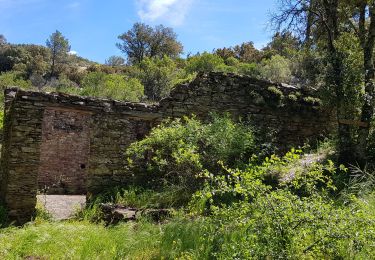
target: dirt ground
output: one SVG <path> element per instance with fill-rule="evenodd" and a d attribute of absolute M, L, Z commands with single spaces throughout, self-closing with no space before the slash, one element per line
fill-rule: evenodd
<path fill-rule="evenodd" d="M 48 212 L 50 212 L 55 220 L 60 220 L 69 219 L 73 215 L 75 211 L 85 206 L 86 200 L 86 195 L 37 195 L 37 201 L 45 207 Z"/>

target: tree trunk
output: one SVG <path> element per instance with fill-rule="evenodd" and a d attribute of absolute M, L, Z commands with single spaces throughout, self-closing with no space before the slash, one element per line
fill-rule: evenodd
<path fill-rule="evenodd" d="M 327 32 L 328 40 L 329 61 L 331 65 L 331 72 L 327 79 L 327 83 L 334 86 L 336 97 L 336 102 L 338 129 L 338 141 L 339 159 L 339 163 L 349 164 L 354 162 L 355 158 L 354 142 L 352 136 L 352 126 L 347 124 L 342 124 L 340 120 L 346 119 L 347 115 L 345 97 L 345 92 L 343 84 L 343 59 L 337 51 L 334 44 L 340 35 L 338 21 L 338 0 L 327 1 L 329 0 L 323 0 L 326 17 L 323 17 Z"/>
<path fill-rule="evenodd" d="M 370 24 L 368 32 L 367 41 L 363 39 L 361 41 L 365 42 L 364 51 L 364 60 L 365 82 L 365 90 L 364 101 L 361 112 L 361 121 L 368 124 L 366 127 L 361 127 L 358 132 L 357 152 L 357 156 L 359 161 L 363 166 L 366 161 L 367 157 L 367 142 L 370 130 L 370 125 L 373 118 L 374 108 L 374 90 L 375 86 L 374 81 L 375 73 L 373 55 L 374 48 L 375 42 L 375 16 L 374 11 L 375 5 L 373 2 L 369 8 L 369 12 Z M 360 28 L 362 31 L 364 29 Z"/>
<path fill-rule="evenodd" d="M 305 41 L 305 45 L 309 48 L 311 45 L 311 33 L 314 20 L 314 15 L 312 11 L 311 13 L 311 9 L 314 8 L 314 0 L 310 0 L 308 9 L 307 7 L 307 19 L 306 24 Z"/>
<path fill-rule="evenodd" d="M 340 58 L 338 53 L 334 53 L 331 61 L 332 69 L 332 82 L 335 86 L 336 102 L 336 113 L 338 125 L 338 143 L 339 159 L 339 163 L 347 164 L 351 164 L 355 162 L 354 142 L 352 136 L 352 126 L 350 125 L 341 123 L 341 120 L 347 118 L 347 112 L 345 100 L 345 91 L 343 87 L 342 62 Z"/>

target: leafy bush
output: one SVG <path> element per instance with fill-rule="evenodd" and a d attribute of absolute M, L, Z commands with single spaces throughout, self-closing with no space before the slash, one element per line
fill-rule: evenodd
<path fill-rule="evenodd" d="M 140 68 L 137 74 L 137 76 L 141 81 L 145 88 L 145 94 L 149 100 L 157 101 L 169 95 L 170 91 L 178 82 L 184 78 L 183 70 L 179 69 L 175 61 L 165 55 L 163 58 L 147 58 L 143 59 L 138 66 Z"/>
<path fill-rule="evenodd" d="M 236 66 L 237 70 L 237 73 L 244 75 L 246 75 L 254 77 L 259 77 L 259 68 L 257 64 L 255 63 L 240 63 Z"/>
<path fill-rule="evenodd" d="M 194 118 L 187 118 L 164 122 L 158 127 L 153 129 L 148 137 L 138 142 L 134 143 L 128 148 L 127 153 L 131 170 L 137 175 L 146 174 L 146 179 L 150 182 L 160 187 L 160 181 L 164 184 L 176 184 L 184 186 L 190 190 L 197 190 L 197 175 L 207 170 L 219 174 L 221 167 L 219 161 L 231 167 L 241 167 L 245 165 L 255 150 L 254 138 L 251 129 L 243 123 L 234 123 L 228 116 L 222 117 L 214 116 L 211 123 L 203 123 Z"/>
<path fill-rule="evenodd" d="M 290 82 L 292 77 L 292 73 L 290 68 L 291 64 L 290 60 L 287 59 L 279 55 L 274 55 L 269 59 L 263 60 L 260 69 L 260 73 L 263 78 L 276 82 Z"/>
<path fill-rule="evenodd" d="M 143 96 L 143 85 L 136 79 L 117 74 L 106 74 L 102 72 L 92 72 L 87 74 L 82 81 L 82 88 L 81 94 L 83 95 L 101 97 L 110 98 L 119 100 L 134 101 L 139 101 Z"/>
<path fill-rule="evenodd" d="M 202 72 L 209 72 L 218 70 L 219 67 L 225 65 L 224 60 L 219 56 L 215 54 L 212 54 L 205 52 L 202 54 L 196 55 L 191 57 L 187 59 L 187 62 L 185 70 L 189 73 Z"/>
<path fill-rule="evenodd" d="M 43 223 L 41 222 L 51 221 L 52 219 L 52 214 L 46 210 L 45 205 L 42 205 L 44 204 L 38 202 L 36 206 L 36 213 L 34 221 L 37 223 Z"/>
<path fill-rule="evenodd" d="M 2 91 L 6 88 L 8 87 L 15 86 L 25 89 L 27 89 L 31 87 L 31 82 L 24 79 L 23 75 L 21 73 L 17 72 L 6 72 L 0 74 L 0 88 Z"/>
<path fill-rule="evenodd" d="M 247 169 L 243 170 L 227 169 L 227 175 L 211 175 L 207 176 L 205 188 L 197 192 L 191 206 L 194 213 L 198 209 L 209 208 L 209 215 L 184 224 L 172 223 L 170 228 L 166 227 L 162 240 L 163 252 L 167 252 L 165 257 L 176 258 L 186 256 L 196 259 L 286 259 L 290 258 L 305 259 L 339 259 L 368 258 L 374 254 L 375 209 L 372 203 L 375 197 L 373 193 L 364 199 L 353 198 L 347 205 L 338 204 L 329 196 L 329 192 L 335 189 L 330 176 L 337 170 L 329 160 L 326 164 L 314 163 L 307 172 L 280 186 L 271 186 L 264 183 L 268 173 L 283 169 L 300 157 L 297 153 L 291 152 L 282 158 L 273 156 L 260 165 L 251 163 Z M 235 199 L 223 203 L 222 197 L 229 194 Z"/>

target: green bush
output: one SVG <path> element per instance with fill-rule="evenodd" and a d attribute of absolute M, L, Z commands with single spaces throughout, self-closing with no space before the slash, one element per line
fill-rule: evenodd
<path fill-rule="evenodd" d="M 205 171 L 216 172 L 218 175 L 221 169 L 220 163 L 222 163 L 231 167 L 243 167 L 248 161 L 255 150 L 255 144 L 253 135 L 251 129 L 243 123 L 235 123 L 227 116 L 221 117 L 213 116 L 211 123 L 203 123 L 194 118 L 177 119 L 172 121 L 167 121 L 152 130 L 148 137 L 131 145 L 126 152 L 131 169 L 136 175 L 141 176 L 145 174 L 145 180 L 158 186 L 162 183 L 167 185 L 176 184 L 184 186 L 190 190 L 197 190 L 198 175 Z"/>
<path fill-rule="evenodd" d="M 260 69 L 260 73 L 263 78 L 276 82 L 290 82 L 292 77 L 291 66 L 291 61 L 279 55 L 275 55 L 270 58 L 271 59 L 266 59 L 262 61 Z"/>
<path fill-rule="evenodd" d="M 215 54 L 212 54 L 205 52 L 202 54 L 197 55 L 187 58 L 187 63 L 185 69 L 188 73 L 202 72 L 206 72 L 217 71 L 220 66 L 225 66 L 224 60 L 219 56 Z"/>
<path fill-rule="evenodd" d="M 90 72 L 83 78 L 81 87 L 82 87 L 81 95 L 100 97 L 120 100 L 133 101 L 133 102 L 140 101 L 144 94 L 143 92 L 144 90 L 143 85 L 137 79 L 133 78 L 129 78 L 125 76 L 118 74 L 106 74 L 102 72 Z"/>
<path fill-rule="evenodd" d="M 52 221 L 52 217 L 53 217 L 51 213 L 46 210 L 45 205 L 41 204 L 43 203 L 38 202 L 36 206 L 36 212 L 34 221 L 37 223 L 48 222 L 48 221 Z"/>
<path fill-rule="evenodd" d="M 329 160 L 326 164 L 314 163 L 303 174 L 280 186 L 270 186 L 265 183 L 267 174 L 281 170 L 300 157 L 297 153 L 291 152 L 282 158 L 274 156 L 268 159 L 261 165 L 250 163 L 248 168 L 244 170 L 227 169 L 227 175 L 211 175 L 207 176 L 205 188 L 197 192 L 191 205 L 192 212 L 202 212 L 198 210 L 209 207 L 209 215 L 183 224 L 176 222 L 165 228 L 161 244 L 167 258 L 176 258 L 188 256 L 194 259 L 315 259 L 366 259 L 374 255 L 375 232 L 375 208 L 373 202 L 375 198 L 374 192 L 363 199 L 353 198 L 345 204 L 339 204 L 328 194 L 335 189 L 331 177 L 337 170 Z M 223 203 L 222 197 L 229 194 L 235 199 Z"/>
<path fill-rule="evenodd" d="M 259 76 L 259 66 L 255 63 L 240 63 L 236 66 L 237 70 L 238 75 L 239 74 L 246 75 L 258 78 Z"/>
<path fill-rule="evenodd" d="M 11 71 L 13 72 L 5 72 L 0 74 L 0 92 L 1 90 L 0 99 L 0 109 L 4 108 L 3 107 L 4 101 L 4 96 L 3 94 L 4 90 L 8 87 L 19 87 L 23 89 L 27 89 L 31 88 L 31 84 L 32 85 L 30 81 L 24 79 L 24 75 L 19 72 L 15 72 Z"/>
<path fill-rule="evenodd" d="M 139 69 L 136 74 L 144 86 L 145 90 L 145 94 L 149 100 L 154 101 L 158 101 L 163 98 L 168 96 L 171 90 L 176 84 L 182 80 L 187 79 L 189 76 L 185 74 L 183 70 L 177 67 L 178 65 L 175 61 L 165 55 L 163 58 L 146 58 L 138 65 Z"/>

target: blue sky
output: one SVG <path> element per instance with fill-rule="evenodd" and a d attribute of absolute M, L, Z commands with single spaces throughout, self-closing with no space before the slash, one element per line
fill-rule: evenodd
<path fill-rule="evenodd" d="M 248 41 L 253 41 L 258 48 L 264 46 L 273 35 L 268 25 L 269 13 L 276 8 L 276 0 L 138 0 L 4 0 L 0 0 L 0 34 L 4 34 L 8 41 L 12 43 L 29 43 L 45 45 L 45 42 L 49 35 L 57 29 L 63 33 L 69 40 L 73 51 L 77 52 L 81 56 L 99 62 L 104 62 L 110 55 L 122 55 L 115 45 L 117 41 L 117 36 L 131 28 L 134 23 L 140 21 L 152 25 L 162 24 L 173 28 L 178 35 L 178 39 L 184 46 L 184 54 L 207 51 L 211 51 L 215 48 L 228 47 Z"/>

